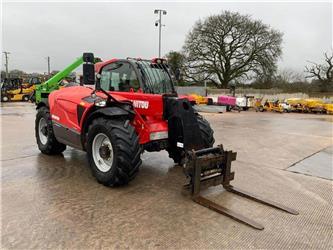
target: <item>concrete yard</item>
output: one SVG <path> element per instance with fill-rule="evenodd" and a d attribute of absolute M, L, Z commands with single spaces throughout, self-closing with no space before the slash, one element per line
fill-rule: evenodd
<path fill-rule="evenodd" d="M 97 183 L 91 175 L 86 159 L 85 153 L 71 148 L 67 150 L 60 156 L 47 156 L 40 153 L 36 145 L 34 135 L 34 125 L 35 113 L 34 105 L 27 103 L 11 103 L 1 106 L 2 141 L 1 145 L 2 235 L 2 249 L 55 249 L 121 248 L 144 249 L 149 248 L 172 249 L 190 248 L 203 249 L 239 248 L 310 249 L 333 249 L 333 241 L 332 178 L 324 178 L 288 171 L 289 167 L 316 153 L 326 149 L 333 145 L 332 136 L 333 116 L 326 115 L 237 112 L 218 114 L 203 114 L 210 122 L 215 132 L 216 145 L 223 142 L 225 148 L 238 152 L 237 159 L 233 164 L 236 175 L 233 185 L 264 197 L 284 204 L 299 211 L 299 215 L 292 215 L 228 193 L 224 193 L 221 187 L 213 187 L 205 194 L 212 200 L 249 217 L 266 227 L 263 231 L 256 230 L 194 203 L 185 195 L 181 193 L 181 187 L 185 180 L 181 167 L 174 165 L 165 152 L 155 153 L 146 153 L 142 154 L 143 164 L 139 174 L 128 186 L 117 188 L 107 188 Z M 332 175 L 332 163 L 320 162 L 330 158 L 312 158 L 311 163 L 330 168 L 325 170 L 326 175 Z"/>

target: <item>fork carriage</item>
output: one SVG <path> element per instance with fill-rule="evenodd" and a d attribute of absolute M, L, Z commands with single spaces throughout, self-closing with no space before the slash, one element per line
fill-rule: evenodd
<path fill-rule="evenodd" d="M 231 162 L 236 160 L 237 153 L 232 151 L 225 151 L 222 145 L 219 146 L 195 151 L 189 151 L 187 154 L 187 158 L 184 169 L 185 173 L 190 179 L 189 183 L 185 184 L 184 188 L 190 191 L 192 196 L 192 200 L 199 204 L 247 225 L 259 230 L 263 230 L 265 227 L 251 219 L 218 204 L 200 195 L 200 190 L 213 186 L 222 185 L 225 190 L 227 191 L 254 201 L 273 207 L 294 215 L 298 215 L 298 211 L 273 201 L 266 199 L 264 199 L 256 195 L 232 186 L 230 183 L 234 178 L 235 174 L 231 170 Z"/>

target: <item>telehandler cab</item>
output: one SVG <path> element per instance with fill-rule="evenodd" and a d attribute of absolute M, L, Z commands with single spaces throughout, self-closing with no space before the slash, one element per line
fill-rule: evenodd
<path fill-rule="evenodd" d="M 229 182 L 234 179 L 234 174 L 231 170 L 231 161 L 236 160 L 236 153 L 224 150 L 222 146 L 213 147 L 214 142 L 213 131 L 207 121 L 195 111 L 188 99 L 179 97 L 174 88 L 165 60 L 157 58 L 146 60 L 130 58 L 122 60 L 114 59 L 104 62 L 94 63 L 94 57 L 92 53 L 85 53 L 80 58 L 46 82 L 36 87 L 36 96 L 37 112 L 35 125 L 36 139 L 41 152 L 47 154 L 59 154 L 65 150 L 67 145 L 87 152 L 90 168 L 97 181 L 107 186 L 114 186 L 126 184 L 137 175 L 141 162 L 140 156 L 143 151 L 154 151 L 167 150 L 174 162 L 183 166 L 184 172 L 189 181 L 184 187 L 189 189 L 195 202 L 242 222 L 257 229 L 264 229 L 261 225 L 245 217 L 204 198 L 199 194 L 202 187 L 222 184 L 226 190 L 297 215 L 297 211 L 276 203 L 259 199 L 258 197 L 232 187 Z M 73 85 L 59 89 L 58 82 L 83 62 L 83 84 L 77 86 Z M 95 85 L 94 89 L 86 85 Z"/>

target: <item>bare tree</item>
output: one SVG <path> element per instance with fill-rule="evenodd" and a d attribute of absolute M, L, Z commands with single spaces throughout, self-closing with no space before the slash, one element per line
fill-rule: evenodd
<path fill-rule="evenodd" d="M 305 67 L 305 71 L 308 73 L 307 78 L 314 78 L 318 80 L 325 85 L 328 84 L 333 84 L 333 53 L 330 55 L 327 53 L 324 54 L 325 59 L 324 60 L 324 64 L 320 64 L 312 62 L 311 63 L 310 61 L 311 65 Z"/>
<path fill-rule="evenodd" d="M 16 69 L 14 69 L 9 72 L 9 76 L 12 78 L 20 78 L 24 76 L 25 75 L 27 74 L 24 72 L 24 71 Z"/>
<path fill-rule="evenodd" d="M 288 83 L 301 82 L 305 81 L 303 74 L 294 70 L 290 68 L 285 68 L 283 69 L 278 71 L 274 79 L 284 83 Z"/>
<path fill-rule="evenodd" d="M 196 81 L 198 77 L 205 80 L 209 80 L 213 82 L 218 86 L 226 87 L 230 81 L 236 81 L 245 78 L 249 79 L 253 76 L 264 75 L 272 75 L 276 70 L 276 64 L 277 60 L 281 54 L 282 33 L 275 30 L 257 20 L 252 20 L 250 16 L 226 11 L 219 15 L 210 16 L 203 21 L 197 21 L 192 29 L 187 36 L 183 49 L 186 57 L 186 76 L 191 80 Z"/>

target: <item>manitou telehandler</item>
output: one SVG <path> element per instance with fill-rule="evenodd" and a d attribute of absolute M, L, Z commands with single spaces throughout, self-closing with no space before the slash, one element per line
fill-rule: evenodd
<path fill-rule="evenodd" d="M 230 185 L 230 181 L 234 179 L 234 174 L 231 170 L 231 162 L 236 159 L 236 153 L 224 150 L 222 146 L 214 147 L 213 131 L 207 121 L 195 111 L 188 99 L 178 96 L 174 88 L 165 60 L 157 58 L 146 60 L 130 58 L 124 59 L 114 59 L 94 64 L 94 57 L 92 53 L 85 53 L 80 58 L 46 82 L 37 86 L 36 91 L 37 112 L 35 125 L 36 139 L 41 152 L 49 155 L 59 154 L 65 150 L 67 145 L 87 152 L 90 168 L 97 181 L 107 186 L 114 186 L 126 184 L 137 175 L 141 162 L 140 156 L 143 151 L 154 151 L 167 150 L 174 161 L 182 166 L 185 174 L 189 181 L 184 187 L 191 191 L 193 200 L 198 203 L 253 227 L 257 229 L 264 229 L 261 225 L 200 196 L 200 189 L 204 187 L 221 184 L 228 191 L 280 209 L 296 215 L 297 211 L 271 201 L 265 201 L 244 191 L 241 191 Z M 81 85 L 65 87 L 58 90 L 60 81 L 83 62 L 83 81 Z"/>

